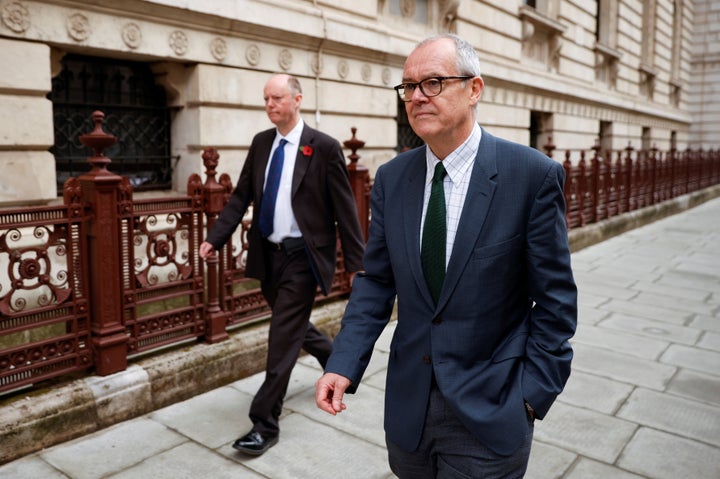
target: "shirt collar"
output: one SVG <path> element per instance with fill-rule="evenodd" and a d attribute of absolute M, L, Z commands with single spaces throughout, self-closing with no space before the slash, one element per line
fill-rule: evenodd
<path fill-rule="evenodd" d="M 466 140 L 442 161 L 448 176 L 453 183 L 457 183 L 468 171 L 473 163 L 477 154 L 482 133 L 481 129 L 477 123 L 475 123 L 472 131 Z M 435 165 L 440 161 L 430 148 L 426 146 L 426 184 L 431 183 L 433 178 Z"/>
<path fill-rule="evenodd" d="M 289 143 L 295 145 L 299 145 L 304 124 L 304 123 L 301 117 L 298 122 L 295 126 L 286 136 L 282 136 L 277 129 L 275 139 L 273 145 L 273 150 L 278 144 L 281 139 L 285 139 Z"/>

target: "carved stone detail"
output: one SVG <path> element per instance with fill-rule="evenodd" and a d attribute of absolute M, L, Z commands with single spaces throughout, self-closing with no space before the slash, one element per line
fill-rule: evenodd
<path fill-rule="evenodd" d="M 440 0 L 439 5 L 439 23 L 442 30 L 450 32 L 455 32 L 456 28 L 456 23 L 458 15 L 458 9 L 460 4 L 460 0 Z"/>
<path fill-rule="evenodd" d="M 131 22 L 124 25 L 121 34 L 123 41 L 129 48 L 134 49 L 138 48 L 142 42 L 142 33 L 138 24 Z"/>
<path fill-rule="evenodd" d="M 314 74 L 318 75 L 322 73 L 323 67 L 323 61 L 321 56 L 320 53 L 315 53 L 317 54 L 313 55 L 310 61 L 310 67 Z"/>
<path fill-rule="evenodd" d="M 248 63 L 252 66 L 257 65 L 260 61 L 261 56 L 261 52 L 259 48 L 256 44 L 251 44 L 246 48 L 245 57 Z"/>
<path fill-rule="evenodd" d="M 284 49 L 279 52 L 278 58 L 278 63 L 281 69 L 286 71 L 291 68 L 293 59 L 292 54 L 288 49 Z"/>
<path fill-rule="evenodd" d="M 9 2 L 3 7 L 2 14 L 2 20 L 3 24 L 15 33 L 23 33 L 30 27 L 30 17 L 28 9 L 21 2 Z"/>
<path fill-rule="evenodd" d="M 381 75 L 382 83 L 385 85 L 389 85 L 392 77 L 391 71 L 389 68 L 385 67 L 382 71 Z"/>
<path fill-rule="evenodd" d="M 372 74 L 372 69 L 370 65 L 366 63 L 362 65 L 361 72 L 361 76 L 363 80 L 363 81 L 368 82 L 370 81 Z"/>
<path fill-rule="evenodd" d="M 401 0 L 400 4 L 400 8 L 403 15 L 405 17 L 411 18 L 415 16 L 416 10 L 416 0 Z"/>
<path fill-rule="evenodd" d="M 89 38 L 91 31 L 89 20 L 85 14 L 81 13 L 75 13 L 68 16 L 66 23 L 67 31 L 69 36 L 76 41 L 81 42 Z"/>
<path fill-rule="evenodd" d="M 349 72 L 349 66 L 347 61 L 346 60 L 342 60 L 338 62 L 337 69 L 338 74 L 340 78 L 345 79 L 347 76 Z"/>
<path fill-rule="evenodd" d="M 227 57 L 227 44 L 225 40 L 219 37 L 216 37 L 211 41 L 210 46 L 210 50 L 212 54 L 215 59 L 221 62 Z"/>
<path fill-rule="evenodd" d="M 175 30 L 170 34 L 169 39 L 169 45 L 176 55 L 181 56 L 187 53 L 189 42 L 187 35 L 183 31 Z"/>

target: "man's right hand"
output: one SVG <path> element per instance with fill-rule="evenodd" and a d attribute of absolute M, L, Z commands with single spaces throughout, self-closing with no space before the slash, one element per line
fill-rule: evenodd
<path fill-rule="evenodd" d="M 341 412 L 346 409 L 346 405 L 342 401 L 344 393 L 351 383 L 349 379 L 334 373 L 326 373 L 316 382 L 316 405 L 322 410 L 334 415 Z"/>
<path fill-rule="evenodd" d="M 202 259 L 206 259 L 207 257 L 212 255 L 215 253 L 215 249 L 213 245 L 206 241 L 202 243 L 201 244 L 199 248 L 199 254 Z"/>

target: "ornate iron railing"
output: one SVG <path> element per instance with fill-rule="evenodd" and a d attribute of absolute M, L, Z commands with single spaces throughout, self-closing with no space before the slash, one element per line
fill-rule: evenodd
<path fill-rule="evenodd" d="M 95 152 L 88 160 L 92 168 L 90 172 L 64 182 L 64 205 L 0 210 L 0 318 L 0 394 L 93 368 L 96 374 L 105 375 L 125 369 L 132 356 L 189 340 L 222 341 L 228 337 L 228 328 L 268 315 L 268 307 L 255 280 L 244 277 L 249 217 L 219 254 L 201 262 L 197 250 L 207 228 L 211 227 L 232 192 L 232 181 L 226 173 L 216 179 L 219 153 L 210 147 L 202 153 L 207 176 L 204 185 L 197 174 L 190 175 L 185 196 L 134 200 L 130 181 L 107 170 L 110 160 L 102 153 L 117 140 L 102 130 L 103 113 L 94 112 L 95 129 L 80 140 Z M 637 151 L 631 148 L 601 154 L 597 147 L 584 151 L 565 151 L 567 228 L 577 228 L 720 183 L 720 151 Z M 353 130 L 345 146 L 352 151 L 348 168 L 365 237 L 370 223 L 369 199 L 371 183 L 367 169 L 358 163 L 357 151 L 364 146 Z M 349 275 L 344 272 L 341 249 L 330 297 L 345 295 L 350 291 Z M 556 148 L 548 143 L 546 151 L 550 157 Z"/>

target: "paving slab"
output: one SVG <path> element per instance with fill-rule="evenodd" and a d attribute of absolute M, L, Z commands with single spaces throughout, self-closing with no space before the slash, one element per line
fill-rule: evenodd
<path fill-rule="evenodd" d="M 612 299 L 604 304 L 599 308 L 613 313 L 626 314 L 631 316 L 642 317 L 648 319 L 667 321 L 671 320 L 676 324 L 686 324 L 693 317 L 693 313 L 689 312 L 669 314 L 668 310 L 663 307 L 645 304 L 634 301 L 629 301 L 621 299 Z"/>
<path fill-rule="evenodd" d="M 152 457 L 141 463 L 108 477 L 108 479 L 195 479 L 199 478 L 226 479 L 262 479 L 268 477 L 257 473 L 241 464 L 239 464 L 196 443 L 186 443 Z M 283 477 L 290 479 L 292 476 L 275 475 L 274 477 L 279 479 Z"/>
<path fill-rule="evenodd" d="M 684 301 L 688 299 L 693 301 L 704 302 L 709 301 L 712 296 L 711 292 L 691 288 L 667 285 L 657 282 L 639 281 L 631 286 L 631 288 L 646 293 L 652 293 L 663 296 L 673 298 L 677 300 Z"/>
<path fill-rule="evenodd" d="M 581 343 L 600 348 L 605 349 L 622 352 L 630 355 L 652 360 L 659 358 L 662 353 L 666 351 L 670 344 L 667 340 L 662 340 L 627 333 L 624 329 L 616 330 L 588 325 L 584 325 L 578 328 L 573 339 L 573 344 L 577 343 Z"/>
<path fill-rule="evenodd" d="M 637 388 L 630 396 L 628 400 L 616 416 L 630 421 L 684 437 L 704 442 L 716 446 L 720 446 L 720 407 L 714 406 L 684 398 L 645 389 Z"/>
<path fill-rule="evenodd" d="M 391 475 L 385 448 L 363 440 L 338 429 L 312 420 L 298 413 L 292 413 L 283 419 L 282 440 L 260 457 L 251 458 L 236 451 L 228 445 L 218 450 L 221 454 L 266 477 L 276 479 L 293 479 L 337 477 L 346 478 L 354 477 L 366 479 L 385 479 Z"/>
<path fill-rule="evenodd" d="M 659 360 L 664 363 L 717 375 L 720 371 L 720 353 L 715 351 L 707 350 L 681 345 L 671 345 Z"/>
<path fill-rule="evenodd" d="M 682 288 L 694 289 L 700 291 L 706 292 L 710 294 L 715 293 L 720 285 L 719 281 L 713 277 L 703 276 L 677 270 L 667 270 L 656 281 L 657 283 Z"/>
<path fill-rule="evenodd" d="M 708 349 L 716 352 L 720 352 L 720 333 L 710 332 L 705 332 L 702 336 L 700 340 L 697 344 L 698 348 Z"/>
<path fill-rule="evenodd" d="M 111 427 L 99 434 L 95 434 L 72 441 L 60 447 L 56 447 L 40 454 L 46 462 L 73 479 L 95 479 L 142 462 L 186 442 L 186 438 L 161 424 L 143 417 L 138 419 L 121 423 Z"/>
<path fill-rule="evenodd" d="M 677 374 L 673 377 L 668 386 L 667 391 L 673 394 L 716 405 L 720 404 L 720 376 L 686 369 L 680 369 Z"/>
<path fill-rule="evenodd" d="M 688 325 L 691 327 L 707 331 L 712 331 L 720 333 L 720 316 L 709 316 L 697 315 L 692 319 Z M 720 286 L 719 289 L 720 292 Z"/>
<path fill-rule="evenodd" d="M 562 478 L 564 474 L 578 457 L 577 454 L 568 451 L 564 449 L 543 443 L 535 440 L 532 445 L 530 458 L 527 471 L 525 477 L 527 479 L 557 479 Z"/>
<path fill-rule="evenodd" d="M 647 428 L 640 428 L 623 452 L 617 464 L 622 468 L 653 479 L 678 479 L 682 478 L 705 479 L 715 479 L 720 477 L 720 461 L 718 457 L 718 449 L 709 445 L 676 436 L 668 433 Z"/>
<path fill-rule="evenodd" d="M 589 282 L 578 282 L 577 284 L 579 300 L 585 294 L 597 297 L 630 300 L 639 294 L 638 291 L 630 289 L 629 287 L 620 286 L 588 281 Z"/>
<path fill-rule="evenodd" d="M 633 300 L 638 303 L 656 307 L 660 307 L 684 313 L 688 312 L 705 315 L 712 315 L 718 307 L 709 303 L 705 300 L 696 300 L 689 298 L 680 299 L 676 297 L 653 293 L 645 292 L 640 292 Z"/>
<path fill-rule="evenodd" d="M 13 462 L 0 466 L 0 477 L 7 479 L 69 479 L 69 477 L 56 469 L 37 456 L 28 456 Z"/>
<path fill-rule="evenodd" d="M 610 300 L 611 296 L 603 296 L 600 291 L 596 291 L 590 292 L 590 288 L 585 288 L 579 287 L 578 292 L 578 307 L 588 307 L 595 308 L 602 305 Z"/>
<path fill-rule="evenodd" d="M 663 341 L 669 343 L 673 342 L 691 345 L 696 344 L 702 334 L 702 330 L 685 326 L 684 324 L 676 324 L 672 322 L 676 317 L 671 315 L 667 315 L 661 319 L 650 319 L 623 314 L 613 314 L 598 324 L 599 327 L 612 329 L 624 333 L 631 333 L 631 337 L 635 337 L 638 335 Z"/>
<path fill-rule="evenodd" d="M 650 360 L 635 357 L 618 352 L 603 349 L 578 343 L 574 349 L 573 369 L 626 383 L 663 391 L 676 372 L 677 368 Z"/>
<path fill-rule="evenodd" d="M 558 397 L 557 401 L 611 415 L 615 414 L 620 407 L 627 399 L 635 386 L 579 371 L 573 370 L 563 392 Z"/>
<path fill-rule="evenodd" d="M 604 311 L 593 307 L 583 305 L 582 303 L 578 303 L 578 328 L 580 328 L 587 324 L 591 325 L 595 324 L 601 320 L 609 317 L 612 313 L 608 311 Z"/>
<path fill-rule="evenodd" d="M 210 448 L 214 449 L 243 435 L 252 428 L 252 424 L 248 416 L 248 412 L 252 397 L 232 387 L 226 386 L 159 410 L 149 415 L 151 419 L 189 438 Z"/>
<path fill-rule="evenodd" d="M 556 402 L 543 420 L 536 422 L 534 434 L 537 440 L 560 447 L 566 450 L 610 464 L 614 463 L 637 428 L 636 424 L 608 415 L 558 402 Z"/>
<path fill-rule="evenodd" d="M 563 479 L 645 479 L 644 476 L 640 476 L 623 470 L 617 467 L 605 464 L 600 462 L 585 458 L 581 458 L 568 474 Z"/>
<path fill-rule="evenodd" d="M 373 387 L 366 387 L 362 383 L 355 394 L 346 394 L 344 398 L 347 409 L 334 417 L 316 407 L 315 400 L 315 388 L 308 389 L 301 394 L 285 402 L 285 408 L 298 413 L 316 422 L 348 433 L 383 448 L 385 447 L 385 436 L 383 427 L 384 391 Z M 343 446 L 339 443 L 338 448 Z"/>

